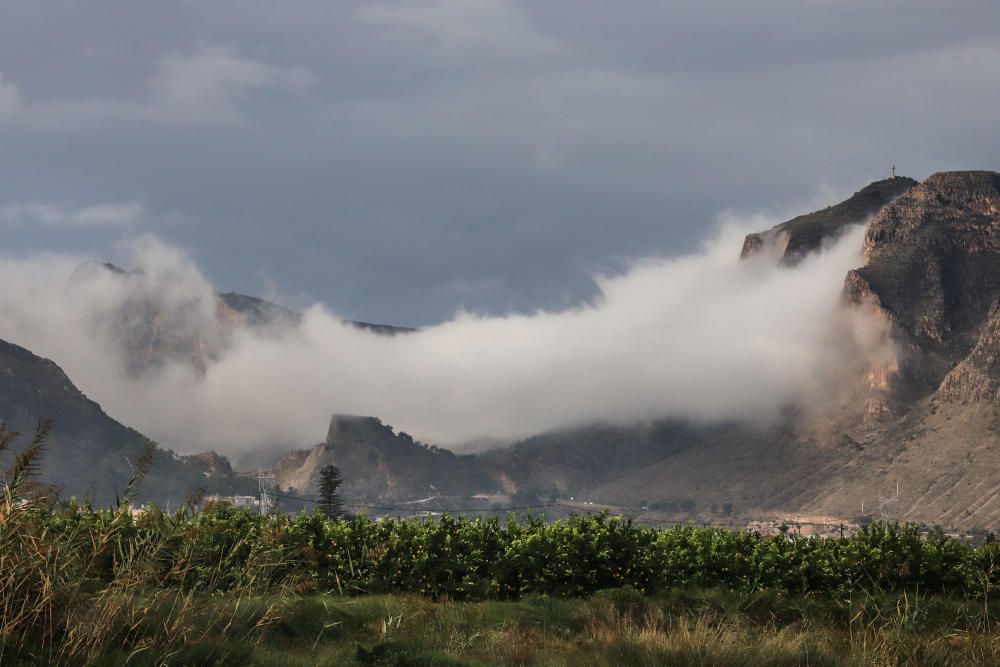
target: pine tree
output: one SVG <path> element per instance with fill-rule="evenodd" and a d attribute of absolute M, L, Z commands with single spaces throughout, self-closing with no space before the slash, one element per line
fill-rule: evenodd
<path fill-rule="evenodd" d="M 342 513 L 342 505 L 339 497 L 337 491 L 342 482 L 339 469 L 335 466 L 331 464 L 326 466 L 319 471 L 318 498 L 319 509 L 328 517 L 332 518 L 338 516 Z"/>

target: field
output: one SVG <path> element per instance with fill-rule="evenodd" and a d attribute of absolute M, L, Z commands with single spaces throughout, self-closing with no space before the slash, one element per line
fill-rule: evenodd
<path fill-rule="evenodd" d="M 540 517 L 483 520 L 447 517 L 426 521 L 330 520 L 317 513 L 260 516 L 224 505 L 192 506 L 172 514 L 153 509 L 134 516 L 127 503 L 143 465 L 116 507 L 96 509 L 77 502 L 55 503 L 31 482 L 32 467 L 44 437 L 18 454 L 0 503 L 0 664 L 271 665 L 356 664 L 386 665 L 533 664 L 873 665 L 1000 664 L 1000 545 L 991 541 L 977 548 L 942 535 L 923 536 L 915 527 L 879 523 L 844 538 L 801 538 L 691 527 L 648 529 L 611 515 L 583 516 L 547 523 Z"/>
<path fill-rule="evenodd" d="M 335 595 L 290 596 L 283 599 L 212 597 L 187 602 L 186 620 L 178 626 L 167 610 L 151 615 L 139 599 L 128 615 L 140 625 L 133 632 L 151 641 L 147 645 L 131 641 L 125 650 L 116 650 L 112 641 L 92 659 L 101 665 L 268 665 L 304 667 L 315 665 L 407 665 L 446 666 L 469 665 L 749 665 L 1000 665 L 1000 635 L 994 625 L 988 632 L 983 606 L 933 597 L 887 596 L 849 601 L 822 601 L 771 594 L 740 595 L 722 591 L 678 591 L 666 596 L 646 597 L 628 589 L 601 592 L 582 600 L 530 595 L 519 601 L 437 602 L 414 595 L 371 595 L 351 598 Z"/>

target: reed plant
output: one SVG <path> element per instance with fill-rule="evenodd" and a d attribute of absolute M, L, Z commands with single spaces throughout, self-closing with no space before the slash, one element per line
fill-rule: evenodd
<path fill-rule="evenodd" d="M 255 642 L 277 617 L 288 583 L 275 573 L 286 564 L 284 550 L 278 542 L 245 537 L 217 552 L 207 568 L 205 559 L 192 558 L 198 544 L 189 538 L 196 501 L 174 514 L 154 512 L 145 525 L 133 519 L 130 502 L 154 455 L 152 444 L 135 463 L 133 474 L 115 505 L 103 511 L 73 503 L 56 512 L 47 489 L 33 483 L 50 424 L 42 423 L 30 443 L 14 456 L 14 463 L 4 477 L 4 492 L 0 504 L 0 664 L 90 665 L 109 652 L 124 652 L 126 662 L 145 656 L 166 664 L 202 642 L 238 639 L 238 643 Z M 10 451 L 18 435 L 0 428 L 0 451 Z M 247 609 L 247 600 L 259 600 L 266 593 L 270 602 Z M 211 595 L 226 590 L 224 609 Z"/>

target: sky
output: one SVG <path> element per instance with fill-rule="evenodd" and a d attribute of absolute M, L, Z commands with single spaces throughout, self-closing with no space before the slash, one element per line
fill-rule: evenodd
<path fill-rule="evenodd" d="M 889 173 L 890 166 L 915 179 L 946 169 L 999 169 L 1000 5 L 995 0 L 813 1 L 790 0 L 608 3 L 602 0 L 457 0 L 277 3 L 239 0 L 143 3 L 102 1 L 0 0 L 0 236 L 4 255 L 19 257 L 49 251 L 125 262 L 128 246 L 147 234 L 184 250 L 216 288 L 265 296 L 299 309 L 320 302 L 341 317 L 420 327 L 449 320 L 458 310 L 492 316 L 569 308 L 594 298 L 602 274 L 614 274 L 638 258 L 677 256 L 694 251 L 715 234 L 724 212 L 795 212 L 826 205 Z"/>

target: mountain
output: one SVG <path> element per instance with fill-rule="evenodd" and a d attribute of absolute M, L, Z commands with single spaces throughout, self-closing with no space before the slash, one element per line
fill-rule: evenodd
<path fill-rule="evenodd" d="M 331 463 L 340 469 L 343 480 L 342 497 L 362 502 L 408 500 L 430 496 L 468 496 L 484 486 L 490 487 L 493 474 L 478 458 L 470 455 L 459 456 L 447 450 L 420 444 L 404 432 L 397 433 L 376 418 L 348 415 L 334 415 L 331 419 L 326 441 L 312 448 L 291 452 L 272 469 L 279 488 L 314 497 L 319 469 Z"/>
<path fill-rule="evenodd" d="M 119 423 L 107 415 L 98 404 L 86 397 L 54 362 L 37 356 L 24 348 L 0 340 L 0 419 L 9 430 L 20 432 L 25 437 L 20 442 L 25 445 L 42 419 L 52 419 L 52 427 L 46 444 L 40 471 L 40 481 L 57 486 L 63 498 L 71 496 L 91 498 L 97 504 L 107 504 L 123 491 L 132 473 L 132 464 L 138 460 L 150 441 L 140 433 Z M 204 466 L 190 457 L 181 457 L 157 447 L 148 475 L 139 487 L 137 499 L 178 504 L 188 495 L 200 489 L 225 494 L 250 493 L 257 483 L 232 476 L 232 470 Z M 11 452 L 5 452 L 0 461 L 5 465 L 9 464 Z"/>
<path fill-rule="evenodd" d="M 903 177 L 874 182 L 843 202 L 748 236 L 739 252 L 744 258 L 763 252 L 788 268 L 853 224 L 868 222 L 862 264 L 844 275 L 843 303 L 868 314 L 873 333 L 890 353 L 842 370 L 852 381 L 820 408 L 789 408 L 779 421 L 766 425 L 738 422 L 710 425 L 673 420 L 629 427 L 598 424 L 535 436 L 507 447 L 465 457 L 421 444 L 372 417 L 334 416 L 324 443 L 286 454 L 273 468 L 281 489 L 312 495 L 318 470 L 331 462 L 341 468 L 345 482 L 342 495 L 353 500 L 405 502 L 432 496 L 467 496 L 479 493 L 574 497 L 618 507 L 676 508 L 683 500 L 690 516 L 724 506 L 745 518 L 810 514 L 844 521 L 865 513 L 952 527 L 1000 529 L 1000 275 L 1000 173 L 967 171 L 934 174 L 921 183 Z M 104 477 L 87 481 L 91 486 L 112 487 L 128 474 L 125 459 L 141 449 L 143 437 L 116 423 L 80 394 L 56 366 L 8 345 L 0 365 L 11 384 L 0 397 L 0 415 L 29 431 L 40 416 L 56 417 L 58 448 L 71 467 L 49 470 L 55 481 L 76 484 L 72 470 L 98 459 Z M 107 320 L 124 329 L 135 358 L 148 365 L 161 358 L 211 359 L 235 327 L 283 328 L 298 321 L 298 314 L 261 299 L 228 292 L 197 304 L 134 305 L 134 312 Z M 192 469 L 203 479 L 231 480 L 229 461 L 210 455 L 186 459 L 164 455 L 173 489 L 189 483 Z M 211 312 L 207 329 L 188 325 L 186 314 Z M 411 329 L 354 323 L 382 334 L 404 334 Z M 120 279 L 141 281 L 141 276 L 104 266 Z"/>
<path fill-rule="evenodd" d="M 272 326 L 285 327 L 297 325 L 301 318 L 299 314 L 266 300 L 233 292 L 218 294 L 218 306 L 217 310 L 219 318 L 227 322 L 238 325 L 254 327 Z"/>
<path fill-rule="evenodd" d="M 780 224 L 766 231 L 747 235 L 740 257 L 746 258 L 768 249 L 775 251 L 783 265 L 795 265 L 806 255 L 819 249 L 825 240 L 835 237 L 847 226 L 865 221 L 887 204 L 917 185 L 917 181 L 904 177 L 895 177 L 871 183 L 844 201 L 821 210 L 798 216 Z"/>
<path fill-rule="evenodd" d="M 280 335 L 301 322 L 300 314 L 264 299 L 233 292 L 215 294 L 185 275 L 149 275 L 142 269 L 128 271 L 109 263 L 89 261 L 81 264 L 72 274 L 68 288 L 72 290 L 84 289 L 91 281 L 110 280 L 123 296 L 93 313 L 93 328 L 101 330 L 116 343 L 127 371 L 137 377 L 160 368 L 171 362 L 183 362 L 202 374 L 211 362 L 219 359 L 227 350 L 236 331 L 249 328 L 261 335 Z M 382 335 L 393 335 L 412 332 L 412 328 L 345 320 L 347 324 Z"/>
<path fill-rule="evenodd" d="M 274 303 L 263 299 L 233 292 L 218 294 L 219 304 L 219 318 L 237 324 L 254 327 L 271 326 L 285 327 L 299 324 L 302 315 Z M 416 328 L 349 320 L 342 320 L 346 323 L 361 329 L 384 335 L 392 335 L 415 332 Z"/>
<path fill-rule="evenodd" d="M 729 506 L 744 516 L 814 515 L 848 521 L 862 513 L 952 527 L 1000 529 L 1000 348 L 1000 177 L 992 172 L 951 172 L 934 174 L 921 184 L 903 177 L 870 184 L 844 202 L 747 237 L 741 255 L 746 257 L 762 250 L 763 243 L 778 243 L 777 261 L 790 266 L 850 225 L 870 220 L 864 244 L 865 262 L 844 277 L 843 301 L 873 315 L 895 356 L 868 366 L 848 369 L 855 379 L 822 409 L 791 410 L 777 423 L 766 426 L 743 423 L 708 425 L 663 422 L 643 427 L 590 427 L 536 436 L 514 446 L 482 455 L 513 488 L 557 489 L 565 494 L 615 506 L 673 506 L 686 498 L 700 509 Z"/>
<path fill-rule="evenodd" d="M 992 172 L 951 172 L 935 174 L 882 207 L 871 219 L 864 242 L 865 264 L 845 275 L 844 300 L 876 316 L 897 351 L 896 359 L 867 368 L 857 377 L 860 393 L 814 414 L 793 416 L 763 433 L 739 428 L 727 438 L 713 439 L 591 490 L 596 499 L 624 503 L 636 497 L 636 488 L 654 496 L 689 494 L 704 502 L 730 501 L 751 512 L 798 512 L 849 517 L 864 513 L 953 527 L 1000 529 L 1000 415 L 998 409 L 1000 342 L 1000 175 Z"/>
<path fill-rule="evenodd" d="M 546 496 L 564 496 L 586 494 L 587 490 L 623 477 L 633 471 L 654 465 L 667 457 L 698 445 L 727 429 L 728 425 L 716 426 L 693 425 L 679 420 L 663 420 L 638 426 L 627 426 L 599 424 L 536 435 L 508 447 L 481 453 L 480 458 L 500 473 L 510 488 Z"/>

